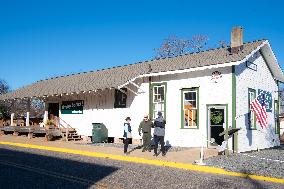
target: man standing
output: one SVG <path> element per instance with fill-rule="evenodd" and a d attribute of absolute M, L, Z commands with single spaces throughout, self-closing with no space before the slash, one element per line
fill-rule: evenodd
<path fill-rule="evenodd" d="M 143 137 L 143 147 L 142 152 L 145 152 L 147 149 L 150 153 L 151 151 L 151 129 L 153 126 L 153 124 L 149 119 L 148 115 L 144 115 L 144 119 L 143 120 L 140 124 L 138 130 L 140 137 L 141 135 L 141 131 L 142 129 Z"/>
<path fill-rule="evenodd" d="M 165 130 L 165 126 L 166 122 L 162 115 L 162 112 L 158 112 L 158 119 L 157 117 L 154 121 L 154 140 L 155 144 L 154 151 L 154 156 L 156 156 L 158 155 L 157 151 L 158 145 L 159 142 L 161 146 L 162 156 L 164 156 L 166 155 L 165 151 L 164 142 Z"/>

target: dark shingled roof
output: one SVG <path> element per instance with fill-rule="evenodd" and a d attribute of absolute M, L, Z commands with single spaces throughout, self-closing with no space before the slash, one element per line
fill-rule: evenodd
<path fill-rule="evenodd" d="M 129 65 L 96 71 L 87 72 L 52 78 L 46 80 L 42 80 L 14 91 L 10 93 L 0 96 L 0 100 L 31 97 L 38 97 L 69 93 L 86 91 L 109 88 L 116 88 L 124 84 L 128 81 L 143 74 L 149 73 L 153 73 L 187 69 L 192 68 L 228 63 L 242 60 L 266 40 L 259 40 L 256 41 L 245 43 L 242 50 L 235 54 L 231 54 L 228 47 L 213 49 L 196 53 L 187 54 L 169 58 L 157 59 Z"/>

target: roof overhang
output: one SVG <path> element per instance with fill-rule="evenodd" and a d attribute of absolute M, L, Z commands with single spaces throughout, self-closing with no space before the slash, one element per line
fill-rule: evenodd
<path fill-rule="evenodd" d="M 270 69 L 275 80 L 279 81 L 283 83 L 284 83 L 284 75 L 280 67 L 274 54 L 268 41 L 269 40 L 266 40 L 254 50 L 243 59 L 238 61 L 227 63 L 213 65 L 198 67 L 180 70 L 175 70 L 163 72 L 144 74 L 134 78 L 128 82 L 118 87 L 119 88 L 121 88 L 127 85 L 131 82 L 132 82 L 138 78 L 154 76 L 158 76 L 167 75 L 177 74 L 191 72 L 204 70 L 211 69 L 229 67 L 239 65 L 246 62 L 252 55 L 259 51 L 261 51 Z"/>
<path fill-rule="evenodd" d="M 103 77 L 106 85 L 101 85 L 93 87 L 87 87 L 90 85 L 80 85 L 81 87 L 70 85 L 74 80 L 81 81 L 83 77 L 80 74 L 68 76 L 68 81 L 65 77 L 66 81 L 56 77 L 51 79 L 38 82 L 22 88 L 7 94 L 0 96 L 0 100 L 32 98 L 38 98 L 45 99 L 49 97 L 66 95 L 90 93 L 97 94 L 99 90 L 118 88 L 119 89 L 129 84 L 133 85 L 140 90 L 139 86 L 137 87 L 135 83 L 133 83 L 136 79 L 145 77 L 166 75 L 175 74 L 198 71 L 202 70 L 229 67 L 241 64 L 245 62 L 257 52 L 259 51 L 262 55 L 266 62 L 272 74 L 274 79 L 280 82 L 284 83 L 284 76 L 282 71 L 272 50 L 268 41 L 266 40 L 260 40 L 262 41 L 252 42 L 247 44 L 249 50 L 245 51 L 245 50 L 238 53 L 242 56 L 235 56 L 236 58 L 231 59 L 226 57 L 230 57 L 231 54 L 227 54 L 227 49 L 225 47 L 226 53 L 223 53 L 223 51 L 216 51 L 221 52 L 220 59 L 216 59 L 219 61 L 212 62 L 208 59 L 196 59 L 200 62 L 210 62 L 207 64 L 200 64 L 196 63 L 192 64 L 183 64 L 186 66 L 175 67 L 171 67 L 168 69 L 157 69 L 153 71 L 147 68 L 151 65 L 147 62 L 136 64 L 131 65 L 131 69 L 142 69 L 138 72 L 134 72 L 131 74 L 124 75 L 121 82 L 114 82 L 114 84 L 107 79 L 110 77 Z M 59 80 L 61 84 L 67 81 L 69 82 L 68 88 L 65 85 L 61 86 L 60 91 L 58 86 L 53 90 L 46 91 L 42 91 L 48 83 L 49 87 L 50 86 L 58 84 Z M 163 63 L 167 63 L 166 66 L 172 63 L 171 59 L 168 58 L 163 61 L 161 60 L 152 60 L 154 65 L 159 68 Z M 106 71 L 101 71 L 93 78 L 100 78 L 107 75 L 110 72 Z M 118 66 L 115 71 L 111 72 L 112 74 L 117 72 L 118 70 L 123 71 Z M 129 67 L 125 66 L 125 70 L 130 71 L 130 64 Z M 36 92 L 31 92 L 33 88 L 31 87 L 36 87 Z M 179 59 L 174 63 L 178 63 L 184 59 Z M 85 81 L 91 81 L 89 78 Z M 195 67 L 190 68 L 193 64 Z M 252 44 L 257 43 L 257 46 Z M 209 58 L 211 56 L 205 55 Z M 100 75 L 103 73 L 105 75 Z M 199 56 L 203 56 L 202 54 Z M 158 63 L 155 65 L 154 63 Z M 225 58 L 224 60 L 223 55 Z M 162 70 L 164 71 L 157 71 Z"/>
<path fill-rule="evenodd" d="M 265 44 L 260 50 L 263 56 L 266 61 L 267 65 L 272 73 L 273 76 L 275 80 L 280 81 L 278 82 L 284 83 L 284 75 L 282 71 L 282 70 L 279 65 L 276 57 L 268 41 L 267 40 Z"/>

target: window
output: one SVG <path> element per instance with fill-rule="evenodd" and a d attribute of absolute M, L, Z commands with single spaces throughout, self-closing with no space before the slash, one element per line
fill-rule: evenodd
<path fill-rule="evenodd" d="M 252 129 L 256 129 L 256 116 L 254 111 L 252 110 L 250 105 L 252 101 L 256 98 L 256 91 L 254 89 L 250 89 L 249 87 L 248 92 L 248 112 L 249 110 L 248 116 L 248 120 L 249 128 Z"/>
<path fill-rule="evenodd" d="M 154 91 L 153 95 L 154 99 L 154 102 L 164 102 L 164 98 L 165 94 L 164 96 L 165 86 L 163 85 L 159 86 L 155 86 L 153 87 Z"/>
<path fill-rule="evenodd" d="M 163 117 L 165 118 L 166 116 L 166 107 L 165 109 L 166 103 L 166 83 L 153 83 L 151 86 L 151 106 L 150 104 L 151 111 L 150 109 L 151 114 L 151 118 L 155 119 L 157 116 L 158 112 L 162 112 Z"/>
<path fill-rule="evenodd" d="M 182 128 L 198 128 L 198 88 L 194 88 L 190 89 L 182 89 L 182 112 Z"/>
<path fill-rule="evenodd" d="M 274 103 L 274 111 L 275 125 L 275 132 L 276 134 L 280 134 L 280 130 L 279 115 L 279 105 L 277 100 L 275 100 Z"/>
<path fill-rule="evenodd" d="M 115 99 L 114 108 L 126 108 L 126 104 L 127 96 L 126 94 L 127 90 L 126 88 L 121 88 L 120 90 L 116 89 L 115 92 Z"/>

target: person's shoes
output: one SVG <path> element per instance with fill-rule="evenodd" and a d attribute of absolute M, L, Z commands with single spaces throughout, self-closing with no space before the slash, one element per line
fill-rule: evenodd
<path fill-rule="evenodd" d="M 143 149 L 142 148 L 142 152 L 145 152 L 147 150 Z"/>
<path fill-rule="evenodd" d="M 162 153 L 162 156 L 166 156 L 166 153 Z"/>
<path fill-rule="evenodd" d="M 126 156 L 130 154 L 129 152 L 125 152 L 124 155 Z"/>
<path fill-rule="evenodd" d="M 159 155 L 156 153 L 155 152 L 153 156 L 157 157 Z"/>

